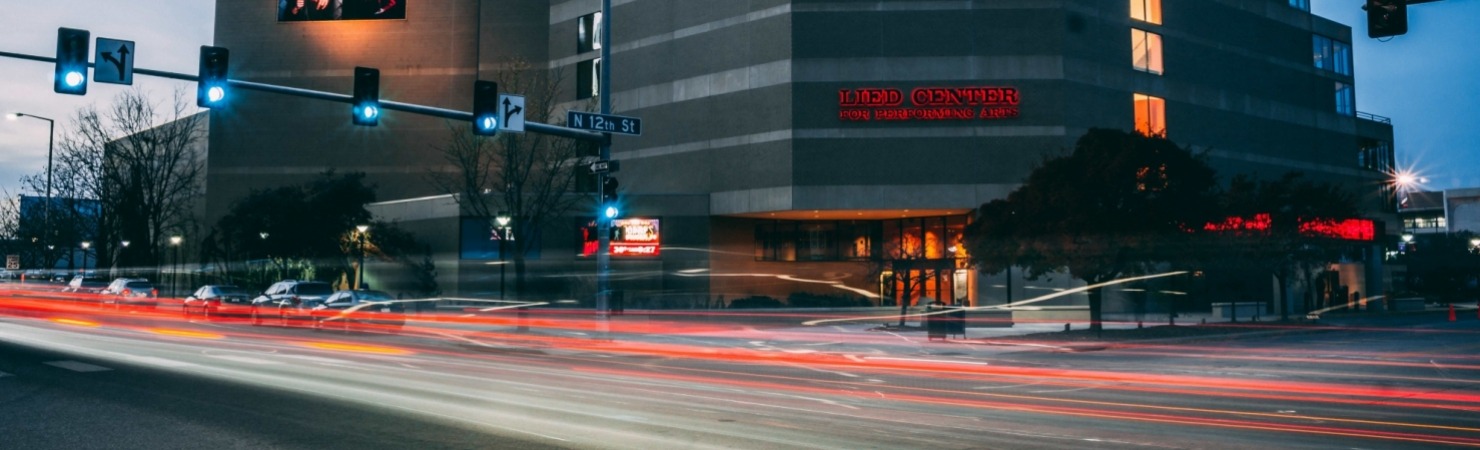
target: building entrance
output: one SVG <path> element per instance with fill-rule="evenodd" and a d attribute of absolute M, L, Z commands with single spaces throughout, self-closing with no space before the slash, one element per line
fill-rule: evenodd
<path fill-rule="evenodd" d="M 891 269 L 883 272 L 880 278 L 880 293 L 885 304 L 896 306 L 902 304 L 921 306 L 937 300 L 943 303 L 970 306 L 970 269 L 956 268 L 956 262 L 951 260 L 898 260 L 889 262 Z"/>

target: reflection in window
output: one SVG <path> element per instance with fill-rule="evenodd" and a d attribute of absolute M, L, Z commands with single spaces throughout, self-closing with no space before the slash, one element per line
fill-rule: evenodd
<path fill-rule="evenodd" d="M 1309 11 L 1310 7 L 1309 0 L 1288 0 L 1289 7 L 1290 6 L 1303 11 Z"/>
<path fill-rule="evenodd" d="M 1161 4 L 1160 0 L 1130 0 L 1130 12 L 1131 18 L 1137 20 L 1154 24 L 1161 24 Z"/>
<path fill-rule="evenodd" d="M 580 17 L 578 21 L 578 42 L 577 53 L 582 53 L 601 49 L 601 22 L 602 14 L 600 11 Z"/>
<path fill-rule="evenodd" d="M 1313 64 L 1316 68 L 1348 76 L 1352 75 L 1351 48 L 1349 44 L 1321 35 L 1312 35 Z"/>
<path fill-rule="evenodd" d="M 600 95 L 600 58 L 596 58 L 591 60 L 582 61 L 577 64 L 577 99 L 586 99 L 595 97 Z"/>
<path fill-rule="evenodd" d="M 1143 135 L 1152 136 L 1164 136 L 1166 132 L 1165 104 L 1164 99 L 1157 97 L 1141 94 L 1134 94 L 1135 122 L 1136 130 Z"/>
<path fill-rule="evenodd" d="M 1135 69 L 1159 75 L 1163 73 L 1162 52 L 1162 40 L 1159 34 L 1132 28 L 1131 34 L 1133 53 L 1133 65 Z"/>
<path fill-rule="evenodd" d="M 1354 98 L 1354 92 L 1351 84 L 1340 82 L 1335 82 L 1335 108 L 1337 113 L 1350 116 L 1355 115 Z"/>

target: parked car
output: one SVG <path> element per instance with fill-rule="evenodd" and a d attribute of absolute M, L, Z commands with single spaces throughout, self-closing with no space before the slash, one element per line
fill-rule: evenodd
<path fill-rule="evenodd" d="M 328 283 L 312 281 L 285 280 L 273 284 L 261 295 L 253 299 L 250 308 L 250 315 L 253 325 L 261 325 L 269 318 L 278 320 L 282 325 L 287 326 L 295 322 L 303 323 L 312 322 L 312 309 L 333 294 L 334 290 Z"/>
<path fill-rule="evenodd" d="M 103 303 L 118 308 L 125 306 L 140 306 L 157 307 L 158 291 L 152 283 L 146 279 L 138 278 L 117 278 L 99 293 L 103 296 Z"/>
<path fill-rule="evenodd" d="M 245 289 L 232 285 L 205 285 L 198 289 L 183 301 L 182 307 L 184 314 L 187 318 L 198 315 L 207 319 L 218 316 L 231 315 L 240 315 L 245 316 L 250 314 L 252 295 Z"/>
<path fill-rule="evenodd" d="M 97 293 L 109 286 L 110 282 L 106 279 L 98 277 L 86 276 L 75 276 L 69 281 L 67 285 L 62 292 Z"/>
<path fill-rule="evenodd" d="M 346 331 L 354 329 L 394 333 L 399 332 L 405 323 L 404 306 L 389 293 L 373 290 L 342 290 L 336 292 L 323 302 L 314 308 L 315 327 L 322 329 L 338 329 Z"/>

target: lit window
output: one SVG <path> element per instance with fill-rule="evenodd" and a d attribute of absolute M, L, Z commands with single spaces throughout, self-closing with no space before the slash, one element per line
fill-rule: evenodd
<path fill-rule="evenodd" d="M 1303 11 L 1309 11 L 1310 7 L 1309 0 L 1289 0 L 1288 4 L 1290 6 Z"/>
<path fill-rule="evenodd" d="M 1157 97 L 1140 94 L 1134 94 L 1135 122 L 1136 130 L 1143 135 L 1152 136 L 1164 136 L 1166 132 L 1165 113 L 1165 106 L 1164 99 Z"/>
<path fill-rule="evenodd" d="M 1162 40 L 1159 34 L 1132 28 L 1131 33 L 1133 52 L 1133 65 L 1135 69 L 1159 75 L 1163 73 L 1162 50 Z"/>
<path fill-rule="evenodd" d="M 1351 84 L 1344 83 L 1339 81 L 1335 83 L 1335 108 L 1337 113 L 1350 116 L 1355 115 L 1354 98 L 1354 91 Z"/>
<path fill-rule="evenodd" d="M 1154 24 L 1161 24 L 1161 0 L 1130 0 L 1130 12 L 1133 19 Z"/>

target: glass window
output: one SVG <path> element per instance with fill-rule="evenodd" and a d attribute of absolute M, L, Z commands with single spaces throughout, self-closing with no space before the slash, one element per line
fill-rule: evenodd
<path fill-rule="evenodd" d="M 1350 116 L 1355 114 L 1354 99 L 1354 92 L 1352 85 L 1337 81 L 1335 84 L 1335 108 L 1337 113 Z"/>
<path fill-rule="evenodd" d="M 600 58 L 596 58 L 591 60 L 582 61 L 577 64 L 577 99 L 586 99 L 595 97 L 600 95 Z"/>
<path fill-rule="evenodd" d="M 1162 40 L 1159 34 L 1132 28 L 1131 33 L 1133 52 L 1133 65 L 1135 69 L 1159 75 L 1163 73 L 1162 52 Z"/>
<path fill-rule="evenodd" d="M 1289 7 L 1290 6 L 1303 11 L 1309 11 L 1310 7 L 1309 0 L 1288 0 Z"/>
<path fill-rule="evenodd" d="M 1134 94 L 1135 124 L 1137 131 L 1144 135 L 1151 136 L 1165 135 L 1166 131 L 1165 106 L 1164 99 L 1157 97 L 1141 94 Z"/>
<path fill-rule="evenodd" d="M 1154 24 L 1161 24 L 1161 0 L 1130 0 L 1130 14 L 1132 19 Z"/>
<path fill-rule="evenodd" d="M 1312 43 L 1313 61 L 1314 67 L 1343 75 L 1352 75 L 1351 48 L 1349 44 L 1319 35 L 1313 35 Z"/>
<path fill-rule="evenodd" d="M 600 11 L 580 17 L 578 21 L 578 42 L 577 53 L 582 53 L 601 49 L 601 24 L 602 14 Z"/>

